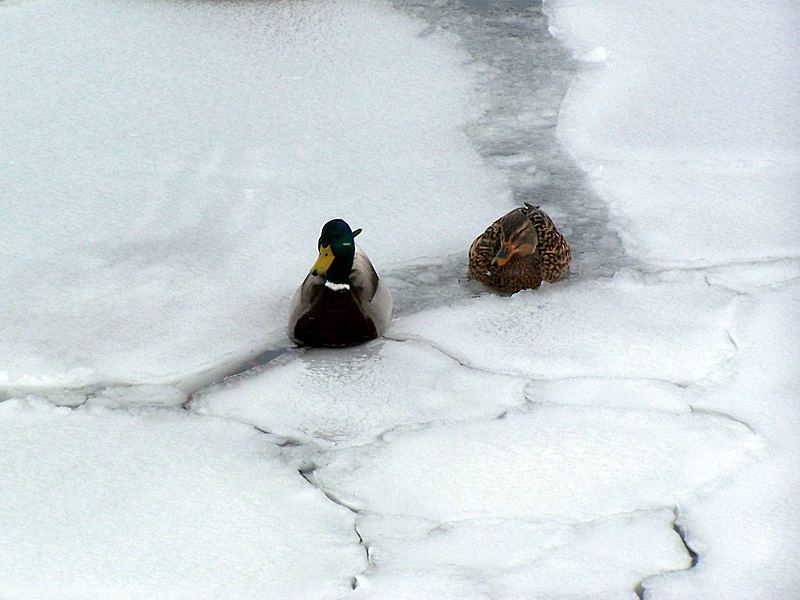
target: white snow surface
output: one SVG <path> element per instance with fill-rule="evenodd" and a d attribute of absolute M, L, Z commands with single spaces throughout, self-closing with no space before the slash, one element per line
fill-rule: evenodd
<path fill-rule="evenodd" d="M 360 239 L 379 272 L 420 257 L 445 255 L 458 249 L 507 205 L 507 184 L 481 161 L 460 128 L 480 110 L 466 56 L 444 33 L 418 36 L 425 26 L 380 3 L 341 1 L 238 3 L 79 0 L 71 3 L 36 1 L 0 5 L 0 106 L 0 283 L 4 300 L 0 316 L 0 384 L 11 386 L 80 386 L 99 383 L 169 383 L 267 347 L 283 345 L 288 298 L 315 259 L 318 233 L 327 220 L 338 216 L 365 230 Z"/>
<path fill-rule="evenodd" d="M 795 225 L 799 182 L 800 12 L 789 0 L 655 4 L 626 0 L 545 0 L 551 30 L 581 63 L 570 63 L 529 35 L 546 24 L 538 8 L 523 2 L 416 3 L 394 2 L 435 21 L 430 27 L 378 2 L 120 2 L 0 2 L 0 209 L 0 285 L 0 400 L 35 389 L 76 409 L 57 408 L 32 396 L 0 402 L 0 597 L 164 597 L 364 598 L 369 600 L 794 598 L 799 596 L 800 470 L 798 340 L 800 332 L 800 238 Z M 313 260 L 320 225 L 337 215 L 364 229 L 360 240 L 402 307 L 386 338 L 352 349 L 298 350 L 194 393 L 180 411 L 187 392 L 268 348 L 283 346 L 287 300 Z M 506 298 L 464 282 L 456 258 L 486 225 L 509 207 L 509 186 L 517 199 L 539 198 L 573 242 L 575 266 L 567 280 Z M 592 198 L 552 141 L 558 82 L 579 65 L 558 117 L 558 138 L 587 174 Z M 474 152 L 463 126 L 478 117 L 467 130 L 492 169 Z"/>
<path fill-rule="evenodd" d="M 800 11 L 793 0 L 762 2 L 757 0 L 654 3 L 632 1 L 546 0 L 551 31 L 581 58 L 599 46 L 607 50 L 607 60 L 584 70 L 572 85 L 563 103 L 558 128 L 562 142 L 590 174 L 593 184 L 608 203 L 617 229 L 630 253 L 661 265 L 693 265 L 800 256 L 796 201 L 800 183 L 800 73 Z"/>
<path fill-rule="evenodd" d="M 688 545 L 698 554 L 698 564 L 691 569 L 645 579 L 641 584 L 646 598 L 756 598 L 800 597 L 797 544 L 800 515 L 797 435 L 791 428 L 800 410 L 800 380 L 797 373 L 800 298 L 796 282 L 800 266 L 797 199 L 800 188 L 800 79 L 800 12 L 793 1 L 647 4 L 622 0 L 607 2 L 547 0 L 551 31 L 581 59 L 601 46 L 607 54 L 606 61 L 582 68 L 564 100 L 558 127 L 559 138 L 588 173 L 591 183 L 605 201 L 629 255 L 647 272 L 671 267 L 679 278 L 691 268 L 713 289 L 727 289 L 736 294 L 735 313 L 726 330 L 735 351 L 713 381 L 697 381 L 674 398 L 658 393 L 660 408 L 678 412 L 683 402 L 696 414 L 725 415 L 750 427 L 764 443 L 763 454 L 714 492 L 679 504 L 679 522 Z M 531 385 L 527 395 L 565 403 L 565 395 Z M 621 404 L 628 406 L 634 397 L 650 404 L 654 395 L 626 394 Z"/>
<path fill-rule="evenodd" d="M 355 532 L 352 512 L 329 502 L 320 491 L 310 486 L 281 460 L 278 449 L 249 426 L 158 409 L 138 412 L 60 408 L 32 399 L 0 402 L 0 548 L 0 597 L 58 599 L 69 598 L 333 598 L 349 590 L 352 576 L 366 567 L 365 555 Z"/>
<path fill-rule="evenodd" d="M 371 550 L 372 569 L 359 576 L 360 586 L 354 598 L 460 598 L 466 588 L 481 598 L 501 597 L 509 599 L 550 598 L 625 598 L 647 573 L 688 568 L 689 560 L 679 536 L 671 527 L 674 516 L 671 510 L 661 509 L 614 516 L 587 522 L 542 522 L 511 519 L 484 518 L 440 523 L 405 517 L 365 517 L 358 528 Z M 421 591 L 431 589 L 425 579 L 426 570 L 434 574 L 440 585 L 444 582 L 449 589 L 435 592 L 441 596 Z"/>
<path fill-rule="evenodd" d="M 741 350 L 736 360 L 738 368 L 729 383 L 711 391 L 698 405 L 701 409 L 727 412 L 751 425 L 766 442 L 763 460 L 744 469 L 728 487 L 687 507 L 682 516 L 689 542 L 702 556 L 702 567 L 686 572 L 658 577 L 644 583 L 654 599 L 696 599 L 700 590 L 709 590 L 707 597 L 729 598 L 740 597 L 756 600 L 797 597 L 800 586 L 800 550 L 796 541 L 800 538 L 800 438 L 796 431 L 800 413 L 800 373 L 797 368 L 799 331 L 800 285 L 796 282 L 786 288 L 766 292 L 750 303 L 741 325 L 733 331 Z"/>
<path fill-rule="evenodd" d="M 525 403 L 524 379 L 507 375 L 476 372 L 426 345 L 412 341 L 404 343 L 380 339 L 370 344 L 350 349 L 318 349 L 283 356 L 266 367 L 257 375 L 251 372 L 223 383 L 193 397 L 192 409 L 204 414 L 212 414 L 241 420 L 280 436 L 299 441 L 338 445 L 363 444 L 396 427 L 447 419 L 465 419 L 500 415 L 507 409 Z"/>
<path fill-rule="evenodd" d="M 417 516 L 440 521 L 486 516 L 588 519 L 646 508 L 670 506 L 707 491 L 758 453 L 759 441 L 744 425 L 711 415 L 629 411 L 594 408 L 543 406 L 490 421 L 474 421 L 418 431 L 388 433 L 379 445 L 332 452 L 331 462 L 314 474 L 321 483 L 350 505 L 371 512 Z"/>
<path fill-rule="evenodd" d="M 523 291 L 509 298 L 490 295 L 400 318 L 388 335 L 406 338 L 427 340 L 468 364 L 493 371 L 520 374 L 543 379 L 558 379 L 578 376 L 637 377 L 687 383 L 714 375 L 721 371 L 720 364 L 733 355 L 734 349 L 725 332 L 732 318 L 733 295 L 725 290 L 709 288 L 702 276 L 690 273 L 650 278 L 628 272 L 612 279 L 548 286 L 535 291 Z"/>

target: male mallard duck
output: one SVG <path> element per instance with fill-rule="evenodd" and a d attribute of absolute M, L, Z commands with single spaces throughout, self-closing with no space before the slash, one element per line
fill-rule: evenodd
<path fill-rule="evenodd" d="M 353 231 L 344 220 L 334 219 L 324 225 L 318 243 L 319 257 L 292 299 L 288 334 L 297 344 L 309 346 L 347 346 L 361 343 L 381 335 L 389 323 L 392 309 L 392 299 L 389 290 L 380 280 L 372 264 L 364 252 L 354 244 L 354 239 L 362 230 Z"/>
<path fill-rule="evenodd" d="M 528 288 L 537 289 L 543 281 L 554 282 L 565 276 L 571 261 L 571 249 L 565 237 L 558 232 L 549 216 L 538 207 L 525 203 L 524 207 L 514 209 L 490 225 L 472 244 L 469 251 L 469 273 L 471 277 L 486 285 L 508 293 L 512 293 Z"/>

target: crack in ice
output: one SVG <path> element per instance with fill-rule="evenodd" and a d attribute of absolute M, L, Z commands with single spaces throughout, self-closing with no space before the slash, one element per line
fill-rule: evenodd
<path fill-rule="evenodd" d="M 687 539 L 687 532 L 680 519 L 680 510 L 678 506 L 669 507 L 673 514 L 673 518 L 672 529 L 679 537 L 686 551 L 690 558 L 690 566 L 684 569 L 669 569 L 650 574 L 639 582 L 634 591 L 640 600 L 646 600 L 647 594 L 647 588 L 646 583 L 647 579 L 660 575 L 684 571 L 688 571 L 695 568 L 698 564 L 700 559 L 699 555 L 690 545 Z"/>
<path fill-rule="evenodd" d="M 314 470 L 318 467 L 312 463 L 306 468 L 298 469 L 298 473 L 305 479 L 308 484 L 317 489 L 330 501 L 346 509 L 352 513 L 354 517 L 354 523 L 353 528 L 361 546 L 364 550 L 365 556 L 366 566 L 361 572 L 354 574 L 351 578 L 351 589 L 355 590 L 359 585 L 358 577 L 374 566 L 371 554 L 370 544 L 366 543 L 358 527 L 359 518 L 363 514 L 362 510 L 357 508 L 342 500 L 323 486 L 313 475 Z"/>

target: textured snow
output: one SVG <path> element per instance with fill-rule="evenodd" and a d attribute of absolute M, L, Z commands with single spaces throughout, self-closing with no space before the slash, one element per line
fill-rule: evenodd
<path fill-rule="evenodd" d="M 369 4 L 353 0 L 255 3 L 72 2 L 69 7 L 37 0 L 0 4 L 0 209 L 0 400 L 33 391 L 75 408 L 69 411 L 30 397 L 0 404 L 0 598 L 257 597 L 395 600 L 796 598 L 800 532 L 797 349 L 800 300 L 796 197 L 800 184 L 799 12 L 789 0 L 656 4 L 631 1 L 546 0 L 552 39 L 540 7 L 521 0 Z M 320 224 L 336 215 L 350 220 L 397 301 L 397 317 L 384 340 L 343 350 L 291 350 L 266 365 L 283 346 L 287 300 L 313 260 Z M 567 280 L 507 298 L 463 280 L 466 247 L 487 224 L 512 206 L 511 197 L 543 205 L 574 244 L 574 265 Z M 203 385 L 250 365 L 261 365 L 201 390 Z"/>
<path fill-rule="evenodd" d="M 763 3 L 756 0 L 666 3 L 566 1 L 546 0 L 552 32 L 580 57 L 600 45 L 609 52 L 606 62 L 582 72 L 568 91 L 559 118 L 559 136 L 573 155 L 589 171 L 594 186 L 607 201 L 627 251 L 650 262 L 662 264 L 706 264 L 800 255 L 800 235 L 796 226 L 796 200 L 800 182 L 800 94 L 800 36 L 800 12 L 792 0 Z"/>
<path fill-rule="evenodd" d="M 520 373 L 539 378 L 561 378 L 579 376 L 643 377 L 681 382 L 689 382 L 717 373 L 719 364 L 732 356 L 734 350 L 725 332 L 732 316 L 732 294 L 723 290 L 709 288 L 701 276 L 688 274 L 653 279 L 631 274 L 618 276 L 611 280 L 599 280 L 576 284 L 559 283 L 534 291 L 525 291 L 508 298 L 491 295 L 401 318 L 389 332 L 390 336 L 425 339 L 471 365 L 499 372 Z"/>
<path fill-rule="evenodd" d="M 284 333 L 288 298 L 315 258 L 319 227 L 330 218 L 341 216 L 365 231 L 359 239 L 380 272 L 415 258 L 445 255 L 458 249 L 507 205 L 507 185 L 479 159 L 460 127 L 481 110 L 473 93 L 473 73 L 463 65 L 467 57 L 445 34 L 417 35 L 425 26 L 379 3 L 343 2 L 208 3 L 106 2 L 83 0 L 74 3 L 29 2 L 0 5 L 0 62 L 3 66 L 0 120 L 0 285 L 4 294 L 0 319 L 0 385 L 77 386 L 99 383 L 166 383 L 245 357 L 264 347 L 287 345 Z"/>
<path fill-rule="evenodd" d="M 370 547 L 372 568 L 358 577 L 359 585 L 355 598 L 409 598 L 432 597 L 412 588 L 413 584 L 427 584 L 426 577 L 432 574 L 452 590 L 471 588 L 485 598 L 498 597 L 511 599 L 584 597 L 589 598 L 624 598 L 648 573 L 688 568 L 690 560 L 679 537 L 672 528 L 673 512 L 662 508 L 651 512 L 643 511 L 586 522 L 544 522 L 490 518 L 440 523 L 405 517 L 366 517 L 360 521 L 359 531 Z M 397 589 L 409 591 L 395 596 Z M 446 594 L 438 597 L 460 597 Z"/>
<path fill-rule="evenodd" d="M 698 401 L 700 393 L 695 387 L 679 385 L 671 382 L 646 379 L 608 378 L 600 376 L 548 381 L 534 380 L 527 385 L 525 393 L 528 400 L 536 404 L 568 406 L 600 406 L 612 408 L 648 410 L 677 413 L 692 412 L 694 402 Z"/>
<path fill-rule="evenodd" d="M 707 278 L 710 284 L 723 286 L 743 294 L 765 291 L 800 279 L 800 260 L 780 259 L 775 261 L 728 265 L 707 270 Z"/>
<path fill-rule="evenodd" d="M 800 300 L 796 283 L 800 267 L 800 235 L 796 226 L 797 194 L 800 189 L 800 81 L 795 74 L 800 70 L 800 13 L 792 1 L 657 4 L 547 0 L 551 29 L 580 58 L 601 45 L 609 52 L 604 62 L 582 68 L 564 100 L 558 130 L 560 139 L 588 173 L 591 183 L 607 203 L 627 253 L 649 271 L 663 265 L 693 269 L 713 289 L 728 289 L 737 294 L 736 311 L 726 329 L 735 352 L 714 381 L 699 381 L 672 397 L 661 395 L 660 408 L 673 411 L 685 402 L 696 414 L 716 414 L 747 425 L 762 439 L 764 453 L 714 492 L 679 504 L 680 524 L 689 546 L 699 555 L 696 568 L 646 579 L 642 584 L 646 598 L 786 598 L 800 595 L 796 542 L 800 531 L 798 444 L 793 426 L 800 410 L 797 343 Z M 527 394 L 557 403 L 569 402 L 565 396 L 531 385 Z M 594 392 L 575 403 L 602 396 Z"/>
<path fill-rule="evenodd" d="M 702 556 L 702 569 L 648 580 L 646 586 L 653 598 L 674 600 L 696 598 L 701 590 L 713 590 L 713 596 L 721 598 L 744 597 L 755 600 L 796 597 L 800 587 L 800 550 L 797 544 L 800 533 L 800 439 L 796 432 L 800 411 L 800 373 L 797 368 L 799 331 L 800 286 L 796 283 L 781 290 L 766 292 L 754 301 L 734 333 L 740 348 L 736 361 L 738 367 L 730 382 L 708 393 L 699 406 L 710 410 L 725 411 L 749 423 L 764 439 L 767 451 L 762 461 L 745 468 L 727 488 L 688 506 L 682 515 L 689 542 Z"/>
<path fill-rule="evenodd" d="M 413 515 L 441 521 L 484 516 L 587 519 L 640 509 L 672 505 L 708 491 L 758 453 L 759 440 L 742 424 L 710 415 L 655 413 L 579 407 L 536 407 L 523 414 L 511 413 L 499 420 L 470 422 L 417 431 L 386 434 L 380 446 L 333 451 L 330 463 L 314 473 L 321 483 L 350 505 L 373 513 Z"/>
<path fill-rule="evenodd" d="M 250 372 L 195 396 L 191 407 L 202 414 L 213 414 L 251 423 L 274 434 L 296 440 L 342 445 L 369 442 L 384 432 L 399 426 L 445 419 L 463 419 L 500 415 L 506 408 L 524 403 L 524 380 L 509 376 L 476 372 L 437 351 L 417 342 L 400 343 L 386 340 L 351 349 L 319 349 L 287 355 L 273 362 L 257 374 Z"/>
<path fill-rule="evenodd" d="M 0 403 L 0 565 L 0 596 L 7 598 L 227 598 L 280 597 L 328 599 L 349 591 L 352 576 L 366 567 L 365 555 L 355 532 L 352 513 L 333 504 L 283 463 L 277 449 L 251 428 L 243 425 L 167 411 L 137 412 L 56 408 L 39 401 L 12 400 Z"/>

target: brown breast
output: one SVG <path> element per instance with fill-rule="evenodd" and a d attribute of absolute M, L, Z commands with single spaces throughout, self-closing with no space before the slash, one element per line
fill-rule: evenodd
<path fill-rule="evenodd" d="M 471 261 L 469 267 L 470 276 L 484 284 L 505 293 L 514 293 L 523 289 L 535 289 L 541 286 L 542 279 L 541 275 L 542 269 L 540 256 L 536 253 L 526 257 L 514 257 L 505 265 L 499 268 L 491 266 L 491 259 Z"/>
<path fill-rule="evenodd" d="M 536 229 L 539 240 L 536 251 L 531 255 L 525 257 L 515 256 L 503 267 L 492 267 L 491 262 L 500 247 L 500 219 L 491 224 L 471 245 L 469 253 L 469 272 L 471 277 L 486 285 L 507 293 L 512 293 L 525 289 L 537 289 L 543 281 L 554 282 L 565 276 L 571 261 L 571 250 L 565 237 L 558 232 L 548 215 L 536 207 L 527 207 L 515 210 L 523 210 Z"/>
<path fill-rule="evenodd" d="M 301 344 L 314 347 L 325 346 L 347 346 L 356 345 L 377 337 L 377 331 L 373 322 L 363 314 L 355 300 L 353 290 L 334 291 L 322 285 L 311 299 L 311 309 L 296 322 L 294 329 L 294 338 Z"/>

